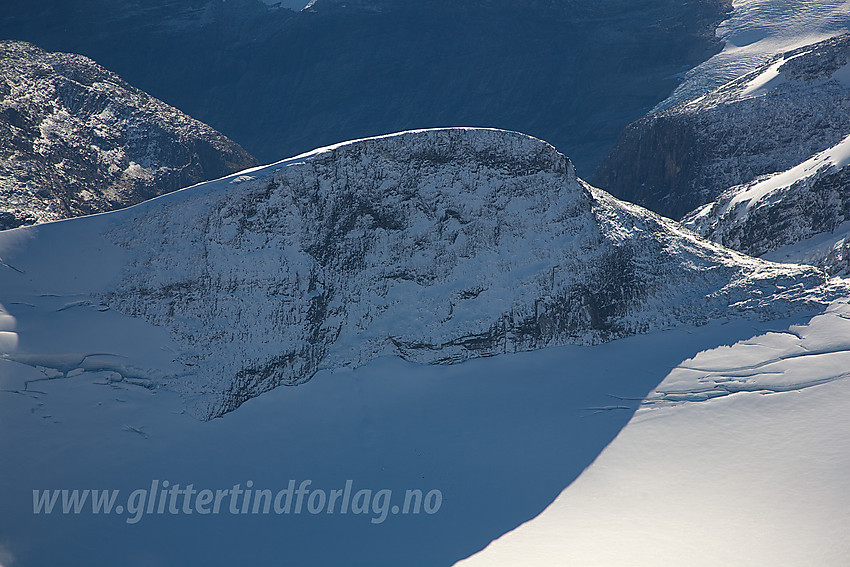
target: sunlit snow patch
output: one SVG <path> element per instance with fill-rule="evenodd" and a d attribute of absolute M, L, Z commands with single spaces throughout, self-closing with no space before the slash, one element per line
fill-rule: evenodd
<path fill-rule="evenodd" d="M 718 28 L 717 34 L 726 44 L 723 51 L 687 73 L 684 81 L 669 98 L 658 105 L 654 110 L 658 110 L 705 93 L 753 70 L 777 54 L 821 41 L 850 30 L 850 0 L 733 0 L 733 15 Z"/>

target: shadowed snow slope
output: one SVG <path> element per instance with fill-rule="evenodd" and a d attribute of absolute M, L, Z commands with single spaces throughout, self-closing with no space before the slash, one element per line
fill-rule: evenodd
<path fill-rule="evenodd" d="M 380 355 L 396 354 L 413 362 L 442 363 L 561 344 L 591 344 L 682 323 L 693 324 L 740 315 L 770 318 L 818 305 L 837 291 L 817 269 L 758 261 L 700 239 L 672 222 L 617 200 L 577 179 L 569 160 L 543 141 L 512 132 L 474 129 L 414 131 L 338 145 L 168 195 L 124 211 L 1 233 L 0 301 L 18 322 L 17 348 L 6 357 L 59 373 L 110 370 L 120 379 L 172 388 L 186 396 L 196 415 L 213 418 L 278 385 L 304 383 L 319 369 L 361 365 Z M 61 326 L 85 326 L 82 332 L 60 333 Z"/>
<path fill-rule="evenodd" d="M 485 551 L 457 565 L 465 566 L 628 565 L 638 567 L 744 565 L 756 567 L 776 565 L 838 567 L 846 565 L 850 547 L 845 531 L 850 519 L 850 482 L 846 473 L 850 464 L 850 380 L 850 307 L 842 300 L 806 324 L 757 336 L 739 343 L 703 352 L 673 370 L 597 460 L 538 517 L 491 544 Z"/>
<path fill-rule="evenodd" d="M 565 346 L 479 359 L 453 365 L 421 365 L 386 356 L 353 370 L 323 371 L 298 388 L 279 388 L 250 401 L 219 419 L 202 422 L 182 412 L 183 400 L 166 389 L 148 389 L 110 379 L 110 371 L 77 373 L 48 380 L 43 369 L 0 359 L 0 453 L 9 465 L 0 478 L 0 545 L 20 566 L 54 567 L 58 556 L 66 566 L 113 567 L 117 565 L 260 565 L 410 567 L 447 566 L 482 549 L 493 539 L 538 515 L 614 438 L 644 398 L 672 368 L 701 351 L 748 338 L 772 328 L 788 328 L 788 323 L 763 323 L 740 320 L 649 333 L 591 346 Z M 437 514 L 392 514 L 379 523 L 381 513 L 370 510 L 311 514 L 304 505 L 300 513 L 232 514 L 226 500 L 219 514 L 146 514 L 133 524 L 127 500 L 132 491 L 149 488 L 154 479 L 200 490 L 222 490 L 252 480 L 255 489 L 284 490 L 290 481 L 312 480 L 311 490 L 340 490 L 350 478 L 355 491 L 393 489 L 391 505 L 401 505 L 407 489 L 440 490 L 444 499 Z M 90 499 L 79 514 L 62 514 L 61 499 L 52 514 L 33 514 L 34 489 L 121 490 L 113 505 L 126 507 L 120 512 L 92 514 Z M 671 445 L 648 442 L 640 450 L 672 451 Z M 624 476 L 631 470 L 629 461 L 620 463 Z M 722 489 L 698 492 L 711 498 Z M 663 497 L 666 488 L 650 494 Z M 511 563 L 529 566 L 529 559 Z"/>

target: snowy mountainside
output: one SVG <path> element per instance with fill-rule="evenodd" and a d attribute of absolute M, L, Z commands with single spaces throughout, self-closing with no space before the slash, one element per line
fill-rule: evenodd
<path fill-rule="evenodd" d="M 755 69 L 779 54 L 834 37 L 850 31 L 850 2 L 846 0 L 733 0 L 731 16 L 718 27 L 717 36 L 726 44 L 722 51 L 685 74 L 683 81 L 670 97 L 656 107 L 657 111 L 703 94 Z"/>
<path fill-rule="evenodd" d="M 730 188 L 715 201 L 697 209 L 683 219 L 683 224 L 710 239 L 751 255 L 781 261 L 814 264 L 836 275 L 850 275 L 850 261 L 848 235 L 850 231 L 850 135 L 839 143 L 784 172 L 764 177 L 743 185 Z"/>
<path fill-rule="evenodd" d="M 850 33 L 785 53 L 727 84 L 704 95 L 643 118 L 627 128 L 594 177 L 594 183 L 618 196 L 676 219 L 713 200 L 728 188 L 749 183 L 759 177 L 787 170 L 840 143 L 850 132 L 850 79 L 847 65 L 850 57 Z"/>
<path fill-rule="evenodd" d="M 0 45 L 0 229 L 113 210 L 202 181 L 218 177 L 255 165 L 255 159 L 238 145 L 209 127 L 135 88 L 83 56 L 61 53 L 49 53 L 24 42 L 2 41 Z"/>
<path fill-rule="evenodd" d="M 548 144 L 519 133 L 479 129 L 442 129 L 409 132 L 337 145 L 167 195 L 123 211 L 2 233 L 0 240 L 4 268 L 0 273 L 0 301 L 19 324 L 17 351 L 5 355 L 15 361 L 61 373 L 112 370 L 116 380 L 129 378 L 152 387 L 165 384 L 187 397 L 196 415 L 213 418 L 278 385 L 302 383 L 320 369 L 362 365 L 383 354 L 423 363 L 442 363 L 561 344 L 591 344 L 679 324 L 697 324 L 735 316 L 775 317 L 820 305 L 846 290 L 814 268 L 765 262 L 725 249 L 639 207 L 621 202 L 579 180 L 569 160 Z M 85 317 L 87 337 L 40 337 L 60 317 Z M 130 325 L 152 340 L 122 343 L 114 328 Z M 162 344 L 158 358 L 133 352 L 138 345 Z M 57 362 L 56 351 L 77 353 Z"/>

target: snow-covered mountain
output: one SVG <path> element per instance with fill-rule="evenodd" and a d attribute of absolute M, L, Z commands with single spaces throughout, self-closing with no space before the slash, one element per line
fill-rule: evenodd
<path fill-rule="evenodd" d="M 746 184 L 730 188 L 715 201 L 697 209 L 683 219 L 683 224 L 706 237 L 743 252 L 777 261 L 805 263 L 819 266 L 836 275 L 850 275 L 850 244 L 847 239 L 850 228 L 850 135 L 839 143 L 786 171 L 761 178 Z"/>
<path fill-rule="evenodd" d="M 780 113 L 797 103 L 810 114 L 797 125 L 809 138 L 830 140 L 829 146 L 808 157 L 804 152 L 822 148 L 808 144 L 794 148 L 792 167 L 726 189 L 717 199 L 694 210 L 683 219 L 684 224 L 706 237 L 748 254 L 783 261 L 808 263 L 821 266 L 836 274 L 849 273 L 846 239 L 850 217 L 850 117 L 850 36 L 844 36 L 785 54 L 766 66 L 734 83 L 740 98 L 752 98 Z M 801 135 L 787 135 L 789 141 Z"/>
<path fill-rule="evenodd" d="M 643 118 L 627 128 L 594 177 L 595 183 L 616 195 L 677 219 L 694 209 L 712 201 L 730 187 L 759 182 L 761 177 L 792 169 L 813 156 L 837 145 L 850 133 L 850 77 L 849 73 L 850 35 L 844 35 L 785 53 L 755 70 L 704 95 Z M 771 184 L 783 179 L 777 176 Z"/>
<path fill-rule="evenodd" d="M 219 177 L 254 165 L 256 160 L 238 145 L 211 128 L 137 89 L 83 56 L 61 53 L 48 53 L 28 43 L 5 41 L 0 43 L 0 229 L 113 210 L 202 181 Z"/>
<path fill-rule="evenodd" d="M 687 213 L 690 177 L 711 185 L 706 203 L 685 220 L 714 241 L 581 181 L 569 159 L 539 139 L 504 130 L 461 128 L 418 130 L 342 143 L 183 189 L 119 211 L 0 231 L 0 456 L 0 566 L 74 564 L 92 566 L 172 564 L 415 567 L 462 565 L 847 567 L 850 515 L 850 280 L 828 276 L 848 272 L 850 35 L 796 50 L 805 29 L 828 35 L 848 12 L 847 0 L 736 0 L 722 55 L 687 76 L 698 89 L 733 69 L 765 64 L 722 88 L 643 120 L 644 130 L 628 130 L 615 179 L 632 196 L 667 182 L 674 196 L 656 202 Z M 554 126 L 597 151 L 610 132 L 586 133 L 620 123 L 673 78 L 675 63 L 702 57 L 708 47 L 696 39 L 725 2 L 500 0 L 473 1 L 319 0 L 301 14 L 263 7 L 258 0 L 50 0 L 0 9 L 0 31 L 28 21 L 46 38 L 79 37 L 139 73 L 186 95 L 215 116 L 262 122 L 265 150 L 332 129 L 335 139 L 388 115 L 422 125 L 456 122 L 465 100 L 489 116 Z M 71 91 L 71 108 L 125 108 L 106 96 L 127 87 L 110 78 L 89 82 L 64 76 L 54 97 L 32 98 L 52 113 L 25 132 L 15 112 L 0 114 L 15 149 L 30 142 L 68 161 L 72 152 L 49 135 L 78 124 L 51 105 Z M 100 132 L 126 142 L 124 122 L 89 116 L 71 149 L 104 163 Z M 280 494 L 306 482 L 310 489 L 293 509 L 261 511 L 260 492 Z M 409 489 L 439 493 L 440 509 L 409 515 L 400 500 Z M 415 65 L 417 49 L 456 82 L 434 80 Z M 508 93 L 527 105 L 501 116 L 491 92 Z M 353 486 L 367 504 L 350 506 L 343 492 Z M 216 496 L 215 511 L 202 510 L 199 491 Z M 440 112 L 402 115 L 425 100 Z M 55 495 L 52 513 L 38 505 L 37 493 Z M 351 63 L 364 53 L 381 54 L 361 69 Z M 67 493 L 91 496 L 77 510 Z M 130 162 L 107 171 L 125 180 Z M 361 95 L 386 114 L 364 111 Z M 546 93 L 549 109 L 528 94 Z M 386 70 L 394 88 L 374 78 Z M 116 495 L 108 507 L 94 493 Z M 41 74 L 62 74 L 52 62 Z"/>
<path fill-rule="evenodd" d="M 652 213 L 617 200 L 577 179 L 570 160 L 542 141 L 505 130 L 445 129 L 410 132 L 342 144 L 200 185 L 112 214 L 5 232 L 0 238 L 2 303 L 20 326 L 11 360 L 45 369 L 50 376 L 109 370 L 115 379 L 177 389 L 201 417 L 217 417 L 275 386 L 302 383 L 322 368 L 356 367 L 384 354 L 424 363 L 443 363 L 562 344 L 592 344 L 661 328 L 740 316 L 773 318 L 817 306 L 841 291 L 815 268 L 766 263 L 715 245 Z M 85 334 L 61 333 L 64 324 L 79 326 L 85 321 Z"/>

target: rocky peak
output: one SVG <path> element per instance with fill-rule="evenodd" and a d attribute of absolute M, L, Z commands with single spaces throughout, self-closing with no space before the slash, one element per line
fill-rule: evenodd
<path fill-rule="evenodd" d="M 0 229 L 113 210 L 202 181 L 222 176 L 255 164 L 255 160 L 242 148 L 216 131 L 137 89 L 83 56 L 60 53 L 49 53 L 25 42 L 1 41 L 0 46 Z"/>

